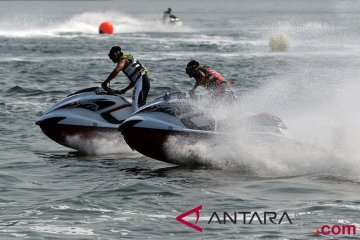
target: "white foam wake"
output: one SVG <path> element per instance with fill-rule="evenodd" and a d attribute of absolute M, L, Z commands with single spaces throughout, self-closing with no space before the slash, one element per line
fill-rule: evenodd
<path fill-rule="evenodd" d="M 87 12 L 80 14 L 76 14 L 67 19 L 58 20 L 46 19 L 36 20 L 38 16 L 33 16 L 34 19 L 30 21 L 27 16 L 22 19 L 18 15 L 15 22 L 13 19 L 8 19 L 0 25 L 0 36 L 13 37 L 38 37 L 36 36 L 45 37 L 47 36 L 52 37 L 72 37 L 80 35 L 92 36 L 93 35 L 98 35 L 98 29 L 100 24 L 105 21 L 108 21 L 112 23 L 114 27 L 114 34 L 125 33 L 150 32 L 168 32 L 191 31 L 190 28 L 183 26 L 170 26 L 164 25 L 158 18 L 148 19 L 140 19 L 118 12 Z"/>

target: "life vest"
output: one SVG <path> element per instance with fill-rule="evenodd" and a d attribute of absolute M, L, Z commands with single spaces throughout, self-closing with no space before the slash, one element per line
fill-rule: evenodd
<path fill-rule="evenodd" d="M 139 61 L 135 59 L 132 55 L 128 54 L 129 55 L 124 55 L 119 59 L 122 60 L 128 60 L 131 62 L 123 71 L 124 73 L 128 78 L 131 82 L 135 83 L 140 77 L 141 76 L 148 73 L 148 71 Z"/>
<path fill-rule="evenodd" d="M 205 81 L 199 84 L 206 88 L 207 88 L 211 85 L 219 85 L 225 82 L 226 84 L 226 81 L 224 77 L 223 77 L 217 72 L 213 69 L 208 66 L 203 66 L 205 67 L 201 67 L 199 70 L 203 72 L 205 76 Z"/>
<path fill-rule="evenodd" d="M 205 79 L 201 82 L 198 82 L 200 86 L 204 87 L 205 88 L 215 96 L 219 96 L 223 94 L 228 87 L 227 82 L 224 77 L 223 77 L 217 72 L 213 69 L 208 66 L 205 66 L 198 69 L 205 75 Z"/>

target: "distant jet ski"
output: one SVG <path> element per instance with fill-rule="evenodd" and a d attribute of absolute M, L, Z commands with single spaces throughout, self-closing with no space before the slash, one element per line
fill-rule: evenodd
<path fill-rule="evenodd" d="M 40 127 L 44 134 L 54 141 L 67 147 L 79 150 L 79 145 L 68 139 L 70 137 L 79 137 L 79 139 L 86 140 L 105 136 L 110 133 L 114 133 L 118 134 L 118 128 L 121 123 L 133 113 L 133 107 L 131 103 L 121 96 L 111 95 L 101 89 L 96 87 L 92 87 L 78 91 L 70 95 L 51 106 L 36 123 Z"/>
<path fill-rule="evenodd" d="M 169 15 L 165 21 L 165 25 L 166 24 L 177 26 L 182 26 L 183 24 L 183 23 L 179 18 L 174 15 L 170 15 L 170 17 Z"/>
<path fill-rule="evenodd" d="M 184 156 L 170 154 L 166 147 L 167 141 L 172 138 L 178 138 L 183 140 L 175 147 L 180 148 L 185 145 L 190 145 L 199 142 L 204 142 L 213 138 L 230 136 L 232 130 L 221 126 L 222 123 L 217 121 L 206 109 L 210 109 L 203 104 L 188 98 L 185 93 L 171 93 L 157 99 L 136 112 L 122 123 L 119 129 L 122 133 L 126 142 L 130 147 L 146 156 L 165 162 L 181 165 L 193 165 L 195 164 L 192 158 L 184 158 Z M 279 118 L 270 114 L 263 113 L 261 114 L 249 114 L 243 118 L 251 124 L 251 129 L 252 133 L 262 136 L 284 136 L 284 131 L 286 131 L 286 126 Z M 227 126 L 227 123 L 222 125 Z"/>
<path fill-rule="evenodd" d="M 163 19 L 163 23 L 167 25 L 178 26 L 182 26 L 183 24 L 181 20 L 177 17 L 175 15 L 171 14 L 171 8 L 167 8 L 169 9 L 166 11 L 164 11 Z"/>

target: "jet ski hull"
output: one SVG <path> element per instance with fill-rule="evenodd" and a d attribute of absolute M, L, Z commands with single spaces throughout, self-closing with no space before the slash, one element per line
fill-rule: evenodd
<path fill-rule="evenodd" d="M 156 100 L 136 112 L 122 123 L 119 128 L 123 135 L 125 140 L 130 147 L 148 157 L 173 164 L 190 166 L 197 165 L 209 165 L 211 161 L 208 161 L 207 156 L 203 156 L 202 152 L 203 148 L 212 148 L 225 141 L 230 141 L 235 134 L 234 130 L 244 126 L 248 120 L 251 124 L 251 132 L 244 131 L 244 138 L 251 134 L 260 138 L 276 136 L 282 134 L 282 121 L 274 116 L 267 114 L 258 114 L 245 117 L 246 121 L 229 121 L 225 120 L 219 121 L 205 103 L 191 100 L 180 94 L 168 94 Z"/>
<path fill-rule="evenodd" d="M 180 138 L 188 140 L 187 144 L 194 144 L 199 141 L 204 141 L 210 139 L 216 135 L 215 133 L 207 132 L 181 131 L 171 131 L 156 129 L 140 128 L 124 126 L 120 126 L 120 130 L 126 142 L 132 149 L 137 151 L 142 154 L 151 158 L 165 162 L 175 164 L 179 164 L 184 160 L 188 163 L 192 162 L 193 164 L 196 162 L 189 159 L 185 159 L 181 156 L 174 156 L 165 145 L 171 138 Z M 176 147 L 181 148 L 181 145 Z"/>
<path fill-rule="evenodd" d="M 119 132 L 113 128 L 105 128 L 97 127 L 99 128 L 79 126 L 63 125 L 57 125 L 51 126 L 47 125 L 45 126 L 40 126 L 43 133 L 52 140 L 57 143 L 64 146 L 77 150 L 81 150 L 79 147 L 79 141 L 83 142 L 92 141 L 95 139 L 99 139 L 106 138 L 107 136 L 115 134 L 120 136 Z"/>
<path fill-rule="evenodd" d="M 45 135 L 57 143 L 70 148 L 81 151 L 87 151 L 82 143 L 87 143 L 93 140 L 114 138 L 113 134 L 121 136 L 117 130 L 120 124 L 133 113 L 133 109 L 132 104 L 122 97 L 114 95 L 110 95 L 96 88 L 87 88 L 79 91 L 70 95 L 51 106 L 36 123 Z"/>
<path fill-rule="evenodd" d="M 189 157 L 181 154 L 177 154 L 175 150 L 181 150 L 183 145 L 191 145 L 201 141 L 205 141 L 219 134 L 215 129 L 215 123 L 213 118 L 209 117 L 203 109 L 197 107 L 198 103 L 188 99 L 184 99 L 182 94 L 176 93 L 171 95 L 167 95 L 152 102 L 136 112 L 122 123 L 119 128 L 123 135 L 125 140 L 130 147 L 146 156 L 162 161 L 174 164 L 183 165 L 191 165 L 198 164 L 195 159 Z"/>

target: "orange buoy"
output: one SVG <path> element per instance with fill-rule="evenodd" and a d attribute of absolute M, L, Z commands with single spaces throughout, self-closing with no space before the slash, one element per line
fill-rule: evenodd
<path fill-rule="evenodd" d="M 112 34 L 114 32 L 114 28 L 112 24 L 113 23 L 108 22 L 104 22 L 100 24 L 99 29 L 99 34 Z"/>

